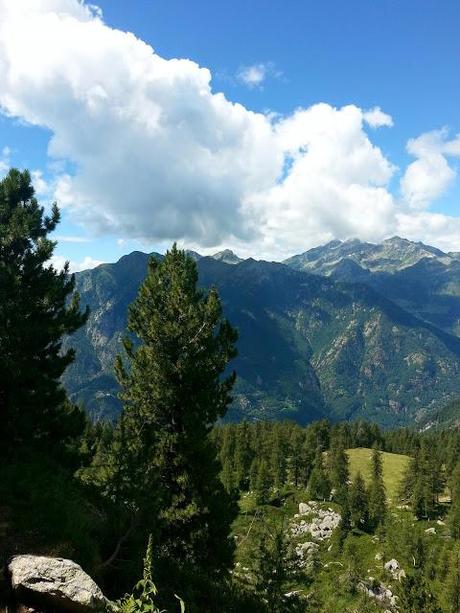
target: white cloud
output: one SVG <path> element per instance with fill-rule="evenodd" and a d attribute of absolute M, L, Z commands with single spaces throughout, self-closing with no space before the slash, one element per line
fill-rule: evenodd
<path fill-rule="evenodd" d="M 90 242 L 90 239 L 86 237 L 81 236 L 63 235 L 59 235 L 55 237 L 55 240 L 61 243 L 86 243 Z"/>
<path fill-rule="evenodd" d="M 401 180 L 401 193 L 412 209 L 425 209 L 435 200 L 444 194 L 453 183 L 456 177 L 456 171 L 449 165 L 447 157 L 460 157 L 460 134 L 449 141 L 447 129 L 426 132 L 417 138 L 408 141 L 407 151 L 417 159 L 408 166 Z"/>
<path fill-rule="evenodd" d="M 34 187 L 36 193 L 38 197 L 49 196 L 50 194 L 50 187 L 46 180 L 44 179 L 42 170 L 33 170 L 31 173 L 32 183 Z"/>
<path fill-rule="evenodd" d="M 276 259 L 332 238 L 358 237 L 376 241 L 409 226 L 410 211 L 405 201 L 396 201 L 388 186 L 396 168 L 371 140 L 368 131 L 393 124 L 392 118 L 377 107 L 367 110 L 351 105 L 339 108 L 323 103 L 299 109 L 287 117 L 252 112 L 211 89 L 211 72 L 186 59 L 164 60 L 136 36 L 106 26 L 99 11 L 75 0 L 0 0 L 0 107 L 4 113 L 51 130 L 49 154 L 55 169 L 54 196 L 76 222 L 82 223 L 93 234 L 107 233 L 159 245 L 175 240 L 203 250 L 216 248 L 223 244 L 237 248 L 243 253 Z M 457 141 L 441 136 L 434 145 L 422 137 L 410 142 L 409 149 L 418 159 L 409 166 L 400 186 L 404 197 L 413 206 L 423 200 L 424 206 L 445 187 L 433 188 L 432 165 L 457 154 Z M 249 82 L 259 86 L 267 75 L 267 65 L 249 75 Z M 66 160 L 77 170 L 72 174 L 64 172 Z M 453 179 L 448 169 L 442 186 Z M 430 183 L 431 191 L 422 183 Z"/>
<path fill-rule="evenodd" d="M 238 81 L 251 88 L 259 88 L 269 76 L 278 77 L 282 74 L 275 66 L 272 62 L 268 62 L 264 63 L 259 63 L 247 66 L 241 66 L 238 70 L 236 76 Z"/>
<path fill-rule="evenodd" d="M 69 262 L 69 269 L 71 273 L 79 272 L 85 270 L 94 268 L 105 262 L 95 259 L 89 256 L 84 257 L 82 261 L 76 262 L 78 261 L 69 260 L 63 256 L 55 255 L 51 258 L 50 263 L 58 270 L 62 270 L 66 262 Z"/>
<path fill-rule="evenodd" d="M 374 128 L 383 127 L 393 127 L 393 120 L 391 116 L 383 112 L 380 107 L 377 106 L 363 114 L 364 119 L 368 125 Z"/>
<path fill-rule="evenodd" d="M 460 252 L 460 217 L 449 216 L 442 214 L 425 211 L 417 211 L 419 212 L 403 213 L 398 213 L 398 227 L 397 234 L 405 237 L 411 240 L 419 241 L 436 246 L 441 249 L 447 252 L 452 251 Z"/>
<path fill-rule="evenodd" d="M 0 178 L 2 178 L 8 171 L 10 167 L 10 154 L 11 152 L 9 147 L 8 146 L 4 146 L 1 151 L 0 154 Z"/>

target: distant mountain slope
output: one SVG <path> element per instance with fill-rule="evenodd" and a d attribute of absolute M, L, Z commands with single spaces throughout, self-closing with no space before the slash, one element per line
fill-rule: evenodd
<path fill-rule="evenodd" d="M 424 258 L 435 258 L 447 265 L 454 260 L 460 261 L 457 254 L 447 254 L 438 249 L 419 242 L 414 242 L 395 236 L 377 244 L 365 242 L 355 239 L 344 241 L 335 240 L 328 243 L 287 259 L 284 263 L 294 268 L 329 276 L 343 260 L 348 259 L 358 264 L 361 268 L 373 272 L 393 272 L 402 270 L 417 263 Z"/>
<path fill-rule="evenodd" d="M 302 423 L 323 416 L 339 419 L 365 416 L 385 425 L 407 424 L 440 407 L 460 393 L 460 340 L 411 315 L 366 285 L 341 283 L 333 279 L 310 274 L 279 264 L 246 260 L 232 265 L 206 256 L 198 259 L 200 284 L 205 287 L 216 286 L 223 300 L 226 315 L 240 331 L 239 355 L 232 365 L 238 372 L 238 382 L 230 419 L 292 418 Z M 83 303 L 91 306 L 90 322 L 71 341 L 77 350 L 77 361 L 66 373 L 64 382 L 73 398 L 82 401 L 93 414 L 111 414 L 119 409 L 111 367 L 125 329 L 127 305 L 133 300 L 146 271 L 148 255 L 136 252 L 115 263 L 77 274 L 77 284 Z"/>
<path fill-rule="evenodd" d="M 333 279 L 350 283 L 365 283 L 406 310 L 420 318 L 452 334 L 460 336 L 460 258 L 458 253 L 445 254 L 438 249 L 422 244 L 395 237 L 376 245 L 355 240 L 345 241 L 335 241 L 290 258 L 285 263 L 298 270 L 304 270 L 327 276 Z"/>

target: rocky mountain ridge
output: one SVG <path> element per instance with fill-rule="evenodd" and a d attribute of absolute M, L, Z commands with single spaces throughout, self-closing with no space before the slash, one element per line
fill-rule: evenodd
<path fill-rule="evenodd" d="M 226 315 L 240 331 L 239 354 L 233 365 L 239 375 L 229 419 L 291 418 L 303 423 L 322 417 L 337 419 L 367 417 L 385 425 L 407 424 L 423 418 L 460 394 L 460 341 L 451 330 L 453 321 L 460 313 L 459 296 L 453 291 L 446 304 L 443 325 L 436 325 L 439 311 L 434 308 L 431 319 L 418 306 L 427 306 L 416 294 L 425 285 L 425 294 L 439 281 L 439 250 L 432 249 L 432 257 L 422 257 L 414 264 L 393 271 L 365 272 L 371 280 L 341 278 L 336 269 L 326 276 L 295 269 L 293 265 L 240 259 L 226 252 L 215 257 L 196 257 L 202 287 L 216 286 L 222 298 Z M 116 384 L 113 377 L 113 359 L 119 351 L 126 324 L 126 311 L 144 277 L 149 256 L 135 251 L 118 262 L 77 274 L 77 286 L 84 304 L 89 304 L 91 311 L 89 323 L 71 340 L 77 351 L 77 361 L 66 373 L 64 382 L 74 400 L 81 402 L 95 416 L 115 414 L 119 409 Z M 403 240 L 412 254 L 418 249 L 428 253 L 430 249 Z M 410 301 L 407 290 L 410 274 L 417 289 Z M 441 292 L 433 297 L 442 305 L 447 296 Z M 427 274 L 426 262 L 435 263 L 433 272 Z M 337 248 L 325 245 L 326 253 Z M 397 286 L 407 289 L 405 295 Z"/>

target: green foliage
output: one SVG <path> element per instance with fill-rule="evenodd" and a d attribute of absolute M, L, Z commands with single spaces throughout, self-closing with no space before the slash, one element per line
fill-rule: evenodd
<path fill-rule="evenodd" d="M 458 461 L 449 482 L 450 489 L 452 494 L 451 501 L 451 506 L 448 517 L 450 530 L 453 537 L 460 540 L 460 461 Z"/>
<path fill-rule="evenodd" d="M 436 598 L 430 589 L 426 580 L 421 573 L 413 573 L 403 580 L 399 594 L 398 608 L 403 613 L 436 613 L 443 613 Z"/>
<path fill-rule="evenodd" d="M 375 530 L 379 525 L 383 525 L 387 511 L 386 502 L 385 486 L 383 478 L 383 474 L 382 453 L 376 449 L 374 449 L 372 455 L 372 477 L 369 489 L 369 525 Z"/>
<path fill-rule="evenodd" d="M 295 555 L 285 532 L 285 527 L 282 523 L 273 533 L 267 530 L 262 536 L 257 549 L 255 558 L 257 582 L 255 588 L 258 593 L 266 604 L 267 612 L 274 613 L 291 610 L 284 594 L 284 589 L 287 581 L 292 580 L 296 573 Z"/>
<path fill-rule="evenodd" d="M 150 535 L 144 562 L 143 577 L 135 586 L 132 594 L 127 595 L 115 604 L 115 610 L 124 613 L 163 613 L 157 605 L 157 599 L 158 591 L 152 577 L 152 569 L 153 565 L 152 561 L 153 551 L 152 538 Z M 180 603 L 180 612 L 185 613 L 185 605 L 181 598 L 176 596 Z"/>
<path fill-rule="evenodd" d="M 99 447 L 92 465 L 81 474 L 84 481 L 96 483 L 101 494 L 113 504 L 121 539 L 126 543 L 148 532 L 152 533 L 160 585 L 165 586 L 178 572 L 185 582 L 186 575 L 205 573 L 219 575 L 231 566 L 234 545 L 229 537 L 230 524 L 235 514 L 234 504 L 219 480 L 220 467 L 216 459 L 216 449 L 209 435 L 214 422 L 225 415 L 235 375 L 225 373 L 229 360 L 235 356 L 236 332 L 223 317 L 221 304 L 215 290 L 205 293 L 197 289 L 197 274 L 195 261 L 174 246 L 160 263 L 152 258 L 146 279 L 129 311 L 129 329 L 137 339 L 136 345 L 130 338 L 125 339 L 126 357 L 117 359 L 116 370 L 122 388 L 123 412 L 110 440 Z"/>
<path fill-rule="evenodd" d="M 330 496 L 331 486 L 324 467 L 323 454 L 322 450 L 319 446 L 316 452 L 313 471 L 312 470 L 308 484 L 308 488 L 309 496 L 313 499 L 325 501 Z"/>
<path fill-rule="evenodd" d="M 446 275 L 445 267 L 426 273 L 436 287 L 418 304 L 413 316 L 387 299 L 386 287 L 382 295 L 359 284 L 341 284 L 332 279 L 298 272 L 280 264 L 248 260 L 233 266 L 205 257 L 198 261 L 201 288 L 217 287 L 233 323 L 240 331 L 239 356 L 233 364 L 239 376 L 228 418 L 234 420 L 292 419 L 303 425 L 325 415 L 335 420 L 370 418 L 387 427 L 414 423 L 426 409 L 426 421 L 449 400 L 460 395 L 460 380 L 456 375 L 460 365 L 460 345 L 459 340 L 427 322 L 434 315 L 424 310 Z M 84 301 L 92 306 L 92 314 L 84 332 L 78 335 L 78 360 L 64 379 L 72 396 L 85 401 L 91 412 L 110 411 L 112 416 L 121 408 L 116 399 L 117 387 L 112 370 L 113 359 L 120 350 L 120 339 L 126 330 L 126 306 L 133 300 L 145 274 L 148 255 L 135 252 L 114 263 L 77 274 L 77 285 Z M 94 340 L 102 332 L 107 341 L 102 349 Z M 422 310 L 426 317 L 416 319 Z M 398 290 L 404 292 L 407 286 L 401 285 Z M 395 300 L 399 302 L 398 292 L 394 291 Z M 457 312 L 448 308 L 449 316 Z M 359 446 L 371 447 L 367 441 Z"/>
<path fill-rule="evenodd" d="M 349 502 L 351 521 L 354 527 L 361 530 L 367 530 L 369 527 L 369 499 L 362 474 L 358 473 L 351 486 L 349 492 Z"/>
<path fill-rule="evenodd" d="M 66 395 L 59 379 L 75 357 L 72 349 L 62 350 L 62 337 L 73 333 L 85 323 L 88 314 L 80 312 L 78 295 L 74 293 L 74 278 L 69 276 L 67 267 L 58 273 L 49 262 L 56 244 L 48 236 L 56 228 L 60 218 L 59 210 L 54 203 L 50 217 L 45 215 L 35 196 L 29 172 L 12 169 L 0 182 L 0 417 L 2 424 L 0 432 L 0 452 L 3 456 L 8 451 L 18 451 L 20 447 L 53 443 L 57 446 L 75 436 L 76 421 L 66 405 Z"/>

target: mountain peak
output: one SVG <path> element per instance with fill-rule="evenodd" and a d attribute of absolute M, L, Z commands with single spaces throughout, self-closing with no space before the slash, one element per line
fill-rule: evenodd
<path fill-rule="evenodd" d="M 216 260 L 221 261 L 228 264 L 238 264 L 243 261 L 243 260 L 236 255 L 231 249 L 225 249 L 212 255 L 211 257 Z"/>

